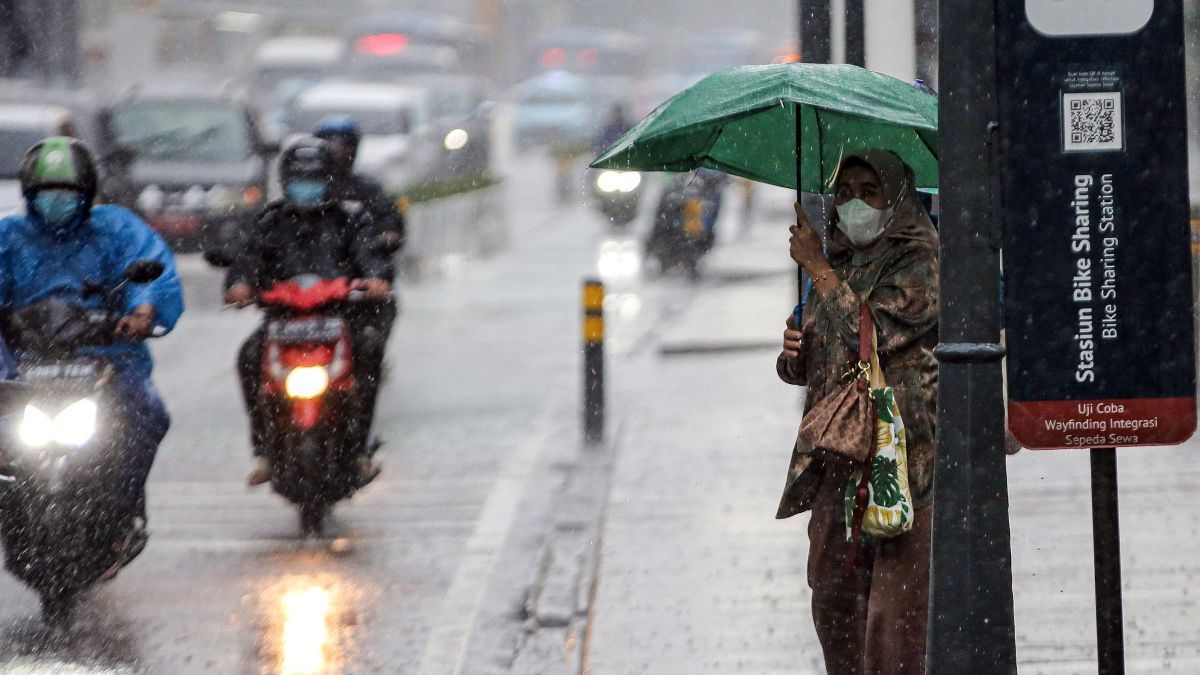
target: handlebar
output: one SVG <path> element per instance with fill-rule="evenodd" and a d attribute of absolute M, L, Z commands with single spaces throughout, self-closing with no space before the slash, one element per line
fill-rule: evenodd
<path fill-rule="evenodd" d="M 382 302 L 386 300 L 395 300 L 395 293 L 390 293 L 384 298 L 376 300 L 368 297 L 365 291 L 355 290 L 348 293 L 345 302 L 351 304 L 357 304 L 367 302 Z M 253 306 L 258 307 L 264 306 L 260 298 L 255 298 L 251 299 L 246 305 L 239 305 L 235 303 L 223 303 L 221 307 L 221 311 L 238 310 Z"/>

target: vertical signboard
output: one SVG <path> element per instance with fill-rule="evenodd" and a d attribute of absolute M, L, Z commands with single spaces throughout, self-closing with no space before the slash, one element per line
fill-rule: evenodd
<path fill-rule="evenodd" d="M 1000 131 L 1009 421 L 1013 435 L 1030 448 L 1111 447 L 1181 443 L 1191 437 L 1196 427 L 1194 326 L 1191 273 L 1182 0 L 1000 0 L 998 4 Z"/>

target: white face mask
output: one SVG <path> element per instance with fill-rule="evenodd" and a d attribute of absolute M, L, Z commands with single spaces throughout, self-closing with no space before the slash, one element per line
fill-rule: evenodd
<path fill-rule="evenodd" d="M 892 219 L 894 208 L 877 209 L 858 198 L 856 198 L 835 207 L 839 217 L 838 227 L 844 232 L 856 248 L 862 248 L 876 241 L 882 234 L 885 228 Z"/>

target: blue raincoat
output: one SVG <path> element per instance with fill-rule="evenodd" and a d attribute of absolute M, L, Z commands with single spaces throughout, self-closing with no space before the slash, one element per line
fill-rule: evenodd
<path fill-rule="evenodd" d="M 114 287 L 122 281 L 124 271 L 131 262 L 141 259 L 154 259 L 165 265 L 162 277 L 148 284 L 127 286 L 122 301 L 127 314 L 143 302 L 155 306 L 155 324 L 170 332 L 183 311 L 182 290 L 172 253 L 164 241 L 134 213 L 120 206 L 102 205 L 92 208 L 89 220 L 64 239 L 56 239 L 35 216 L 19 214 L 0 220 L 0 308 L 18 309 L 52 297 L 98 309 L 103 307 L 103 299 L 95 296 L 84 298 L 83 291 L 86 282 L 108 288 Z M 111 346 L 87 349 L 87 353 L 110 359 L 123 374 L 138 379 L 149 378 L 152 368 L 150 352 L 143 342 L 118 339 Z"/>
<path fill-rule="evenodd" d="M 0 221 L 0 308 L 18 309 L 52 297 L 98 309 L 104 308 L 104 299 L 95 295 L 84 298 L 85 283 L 111 289 L 123 280 L 126 267 L 135 260 L 152 259 L 163 263 L 164 273 L 150 284 L 127 284 L 121 300 L 126 315 L 147 302 L 155 307 L 155 324 L 170 332 L 183 312 L 182 290 L 172 253 L 160 236 L 131 211 L 117 205 L 92 206 L 89 217 L 65 238 L 57 239 L 38 217 L 24 214 L 10 216 Z M 169 416 L 150 378 L 153 364 L 146 344 L 117 337 L 113 344 L 79 351 L 108 359 L 119 369 L 115 384 L 120 391 L 120 413 L 127 421 L 126 461 L 122 464 L 121 488 L 134 514 L 145 515 L 144 486 L 159 444 L 169 428 Z"/>

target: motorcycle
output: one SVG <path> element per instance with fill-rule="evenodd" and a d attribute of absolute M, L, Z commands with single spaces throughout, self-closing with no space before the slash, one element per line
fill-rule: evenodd
<path fill-rule="evenodd" d="M 348 278 L 329 279 L 307 274 L 278 282 L 258 296 L 256 303 L 265 313 L 265 330 L 259 406 L 266 412 L 267 424 L 262 451 L 267 459 L 272 489 L 298 508 L 301 532 L 306 535 L 321 535 L 327 514 L 334 504 L 353 495 L 362 486 L 357 462 L 362 455 L 361 440 L 367 434 L 356 426 L 360 418 L 355 407 L 359 405 L 350 324 L 342 315 L 347 307 L 365 300 L 363 292 L 354 290 Z M 204 255 L 215 266 L 227 268 L 233 259 L 229 251 L 211 250 Z"/>
<path fill-rule="evenodd" d="M 722 179 L 680 174 L 664 189 L 650 234 L 645 245 L 645 257 L 657 259 L 661 273 L 680 268 L 693 280 L 699 279 L 699 261 L 711 250 L 715 239 L 714 228 L 721 202 Z"/>
<path fill-rule="evenodd" d="M 593 201 L 599 211 L 618 229 L 622 229 L 636 218 L 641 200 L 643 177 L 638 171 L 625 171 L 602 170 L 593 173 L 591 183 Z"/>
<path fill-rule="evenodd" d="M 78 356 L 80 348 L 112 344 L 122 313 L 117 302 L 124 285 L 154 282 L 163 272 L 163 265 L 155 260 L 134 261 L 125 272 L 125 280 L 114 289 L 85 288 L 85 296 L 103 296 L 107 309 L 90 309 L 61 299 L 51 298 L 10 313 L 6 318 L 5 339 L 22 357 L 16 367 L 21 381 L 5 383 L 2 408 L 12 408 L 16 434 L 6 432 L 3 449 L 7 463 L 0 478 L 0 540 L 4 545 L 6 568 L 40 595 L 44 623 L 51 625 L 67 625 L 80 595 L 104 577 L 131 562 L 145 546 L 145 537 L 130 539 L 135 507 L 122 497 L 120 482 L 126 423 L 114 384 L 116 368 L 103 358 Z"/>

